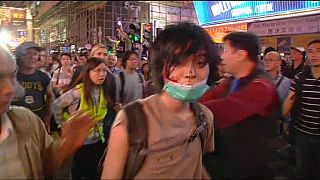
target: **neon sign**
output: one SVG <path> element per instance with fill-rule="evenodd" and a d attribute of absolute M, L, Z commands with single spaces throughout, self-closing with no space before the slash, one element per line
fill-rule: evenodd
<path fill-rule="evenodd" d="M 256 18 L 285 13 L 306 11 L 307 10 L 320 8 L 320 1 L 194 1 L 194 5 L 199 22 L 200 25 L 204 25 L 217 24 L 221 23 L 241 20 L 248 19 L 252 19 Z"/>

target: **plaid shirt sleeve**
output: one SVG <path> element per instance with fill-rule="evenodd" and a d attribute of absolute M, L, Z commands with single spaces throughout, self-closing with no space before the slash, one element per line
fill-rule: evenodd
<path fill-rule="evenodd" d="M 53 101 L 52 106 L 52 112 L 55 118 L 56 122 L 60 125 L 64 122 L 63 115 L 64 109 L 68 107 L 74 103 L 79 102 L 80 97 L 80 93 L 79 89 L 76 87 L 61 95 L 60 97 Z"/>

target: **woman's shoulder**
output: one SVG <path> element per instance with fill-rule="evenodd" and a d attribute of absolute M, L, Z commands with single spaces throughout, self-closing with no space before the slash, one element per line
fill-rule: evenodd
<path fill-rule="evenodd" d="M 201 108 L 202 112 L 203 111 L 205 119 L 209 124 L 213 124 L 214 116 L 211 110 L 209 109 L 205 106 L 201 104 L 199 104 Z"/>

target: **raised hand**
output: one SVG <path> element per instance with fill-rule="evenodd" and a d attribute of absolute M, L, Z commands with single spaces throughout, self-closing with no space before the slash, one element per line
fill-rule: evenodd
<path fill-rule="evenodd" d="M 62 147 L 62 151 L 64 158 L 67 158 L 73 154 L 79 148 L 83 145 L 87 138 L 90 130 L 91 129 L 96 125 L 96 121 L 95 121 L 93 116 L 88 112 L 86 112 L 78 111 L 68 120 L 62 125 L 62 138 L 64 138 L 64 142 Z"/>

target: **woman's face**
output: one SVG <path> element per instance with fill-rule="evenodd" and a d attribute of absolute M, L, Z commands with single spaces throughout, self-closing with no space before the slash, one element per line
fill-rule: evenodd
<path fill-rule="evenodd" d="M 71 60 L 69 56 L 65 55 L 64 54 L 61 58 L 61 65 L 64 67 L 70 66 L 71 64 Z"/>
<path fill-rule="evenodd" d="M 191 55 L 181 62 L 180 64 L 174 65 L 169 69 L 169 74 L 167 78 L 172 81 L 178 83 L 186 85 L 193 85 L 198 83 L 208 78 L 209 72 L 209 65 L 205 56 L 203 52 Z"/>
<path fill-rule="evenodd" d="M 148 63 L 144 65 L 143 68 L 143 72 L 145 73 L 149 73 L 149 64 Z"/>
<path fill-rule="evenodd" d="M 49 65 L 53 64 L 53 60 L 52 56 L 47 56 L 47 64 Z"/>
<path fill-rule="evenodd" d="M 106 77 L 107 71 L 107 67 L 104 63 L 100 63 L 102 64 L 99 64 L 96 68 L 89 71 L 89 76 L 91 80 L 95 85 L 99 85 L 103 84 L 104 81 Z"/>
<path fill-rule="evenodd" d="M 108 53 L 107 54 L 107 49 L 103 48 L 100 48 L 98 49 L 94 52 L 93 57 L 96 57 L 101 59 L 105 61 L 106 62 L 107 61 L 107 57 Z"/>
<path fill-rule="evenodd" d="M 78 65 L 78 62 L 75 56 L 73 56 L 71 60 L 71 64 L 76 65 Z"/>

